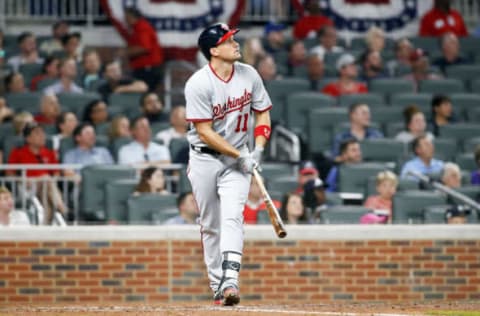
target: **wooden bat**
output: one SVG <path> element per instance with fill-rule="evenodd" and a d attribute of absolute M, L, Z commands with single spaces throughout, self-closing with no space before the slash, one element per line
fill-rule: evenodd
<path fill-rule="evenodd" d="M 253 170 L 253 175 L 255 178 L 264 198 L 264 199 L 270 220 L 278 237 L 281 238 L 285 238 L 287 235 L 284 224 L 277 209 L 274 204 L 269 194 L 266 189 L 260 174 L 255 167 Z"/>

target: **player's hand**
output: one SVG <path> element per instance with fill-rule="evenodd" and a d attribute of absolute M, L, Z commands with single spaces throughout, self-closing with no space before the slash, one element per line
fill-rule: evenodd
<path fill-rule="evenodd" d="M 253 169 L 257 167 L 257 163 L 255 159 L 253 158 L 251 153 L 242 153 L 238 158 L 237 160 L 240 171 L 246 174 L 250 173 L 251 174 L 253 173 Z"/>
<path fill-rule="evenodd" d="M 260 146 L 255 146 L 254 150 L 251 153 L 253 158 L 257 163 L 259 166 L 261 163 L 262 157 L 264 149 L 264 147 Z"/>

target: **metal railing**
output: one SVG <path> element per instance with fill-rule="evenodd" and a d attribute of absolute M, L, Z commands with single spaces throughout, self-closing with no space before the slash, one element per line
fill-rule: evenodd
<path fill-rule="evenodd" d="M 58 188 L 61 195 L 61 199 L 68 209 L 73 211 L 74 219 L 72 224 L 77 225 L 81 211 L 80 199 L 81 187 L 81 183 L 78 177 L 66 176 L 62 176 L 36 177 L 28 176 L 28 171 L 41 170 L 50 170 L 58 171 L 61 175 L 67 170 L 73 170 L 79 174 L 83 165 L 75 164 L 0 164 L 0 170 L 3 174 L 5 171 L 12 170 L 16 171 L 17 175 L 11 176 L 0 176 L 0 185 L 8 187 L 11 191 L 16 203 L 20 206 L 19 209 L 28 213 L 32 213 L 31 207 L 38 208 L 37 202 L 31 199 L 36 196 L 44 208 L 49 198 L 48 188 L 52 183 Z M 158 165 L 158 167 L 167 172 L 164 176 L 166 189 L 171 192 L 176 193 L 172 188 L 179 188 L 180 184 L 180 177 L 178 173 L 182 168 L 183 164 L 169 164 L 167 165 Z M 137 171 L 135 179 L 139 179 L 139 171 L 145 167 L 140 165 L 132 165 Z M 33 224 L 42 224 L 36 222 Z M 41 188 L 40 192 L 37 188 Z"/>

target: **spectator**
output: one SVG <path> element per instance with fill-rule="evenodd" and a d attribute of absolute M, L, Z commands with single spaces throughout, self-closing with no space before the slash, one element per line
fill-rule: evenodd
<path fill-rule="evenodd" d="M 75 113 L 67 111 L 68 112 L 63 112 L 57 117 L 56 122 L 56 127 L 57 133 L 51 137 L 52 141 L 52 148 L 57 152 L 59 151 L 60 147 L 61 140 L 72 136 L 74 130 L 78 124 L 78 120 Z"/>
<path fill-rule="evenodd" d="M 188 125 L 186 118 L 185 106 L 179 105 L 180 106 L 175 106 L 172 110 L 170 114 L 170 121 L 171 127 L 165 130 L 158 132 L 155 138 L 162 141 L 165 146 L 169 147 L 170 143 L 172 139 L 186 138 Z"/>
<path fill-rule="evenodd" d="M 432 141 L 428 139 L 424 134 L 414 139 L 412 143 L 412 147 L 415 157 L 412 159 L 406 162 L 402 168 L 401 173 L 401 178 L 408 178 L 419 182 L 418 178 L 417 178 L 409 174 L 410 171 L 416 172 L 422 174 L 438 174 L 442 171 L 444 166 L 444 162 L 433 158 L 435 149 Z"/>
<path fill-rule="evenodd" d="M 339 148 L 342 141 L 353 138 L 360 142 L 365 139 L 384 138 L 383 134 L 377 129 L 370 127 L 370 110 L 368 105 L 364 103 L 353 103 L 349 108 L 349 119 L 350 125 L 348 129 L 336 135 L 334 141 L 332 152 L 332 157 L 336 157 L 339 153 Z"/>
<path fill-rule="evenodd" d="M 42 67 L 42 73 L 38 75 L 33 77 L 30 84 L 30 90 L 35 91 L 37 91 L 38 87 L 38 84 L 43 80 L 54 80 L 58 79 L 59 73 L 59 64 L 60 60 L 57 58 L 53 56 L 48 56 L 45 60 Z"/>
<path fill-rule="evenodd" d="M 197 219 L 199 215 L 199 210 L 198 208 L 192 192 L 186 192 L 179 195 L 177 199 L 177 207 L 179 211 L 179 215 L 176 216 L 169 219 L 164 222 L 164 225 L 180 225 L 191 224 L 189 225 L 197 224 Z"/>
<path fill-rule="evenodd" d="M 161 80 L 163 76 L 162 66 L 164 62 L 164 53 L 158 41 L 157 33 L 150 23 L 144 18 L 138 10 L 132 7 L 128 7 L 124 10 L 125 14 L 125 20 L 128 26 L 128 29 L 118 22 L 114 22 L 114 25 L 127 44 L 126 54 L 129 60 L 129 64 L 130 68 L 133 72 L 133 77 L 147 84 L 150 91 L 154 91 Z"/>
<path fill-rule="evenodd" d="M 271 55 L 267 54 L 259 58 L 255 67 L 257 70 L 264 83 L 270 81 L 274 80 L 279 79 L 282 77 L 278 75 L 277 71 L 277 67 L 276 63 L 274 59 Z"/>
<path fill-rule="evenodd" d="M 43 59 L 39 57 L 39 52 L 38 54 L 36 43 L 36 39 L 32 32 L 24 32 L 18 36 L 17 40 L 20 50 L 19 55 L 14 56 L 8 59 L 8 64 L 12 66 L 15 72 L 19 71 L 20 65 L 34 63 L 39 64 L 43 64 Z"/>
<path fill-rule="evenodd" d="M 122 71 L 120 65 L 117 61 L 112 61 L 105 64 L 104 78 L 106 82 L 98 87 L 98 91 L 102 96 L 104 101 L 107 101 L 110 94 L 113 93 L 126 93 L 133 92 L 137 93 L 146 92 L 148 88 L 144 81 L 139 80 L 135 80 L 131 78 L 123 76 Z"/>
<path fill-rule="evenodd" d="M 462 176 L 460 168 L 457 164 L 450 162 L 448 162 L 444 164 L 444 166 L 442 172 L 441 180 L 442 184 L 451 189 L 456 189 L 461 187 L 461 181 Z"/>
<path fill-rule="evenodd" d="M 73 130 L 73 137 L 76 143 L 76 147 L 67 151 L 64 156 L 62 162 L 66 164 L 79 164 L 85 166 L 96 164 L 113 164 L 114 162 L 110 152 L 104 147 L 95 146 L 96 140 L 96 135 L 94 127 L 89 123 L 81 123 Z M 65 176 L 71 176 L 75 175 L 74 170 L 65 170 Z"/>
<path fill-rule="evenodd" d="M 336 158 L 337 165 L 331 168 L 327 176 L 326 182 L 328 185 L 327 192 L 338 192 L 338 184 L 339 164 L 349 164 L 360 163 L 362 160 L 362 154 L 359 142 L 353 138 L 343 140 L 340 146 L 340 155 Z"/>
<path fill-rule="evenodd" d="M 258 213 L 266 210 L 266 206 L 263 195 L 257 182 L 255 178 L 252 176 L 250 188 L 243 212 L 244 222 L 246 224 L 258 224 Z M 280 208 L 281 204 L 279 200 L 273 200 L 275 207 Z"/>
<path fill-rule="evenodd" d="M 120 138 L 130 138 L 131 136 L 130 127 L 129 129 L 130 122 L 128 118 L 124 115 L 117 115 L 119 116 L 115 116 L 111 122 L 108 134 L 110 142 L 112 142 L 117 139 Z"/>
<path fill-rule="evenodd" d="M 23 112 L 16 113 L 13 118 L 13 124 L 14 132 L 16 136 L 22 135 L 25 127 L 28 123 L 35 122 L 34 117 L 30 112 L 22 111 Z"/>
<path fill-rule="evenodd" d="M 320 80 L 324 77 L 324 63 L 322 58 L 316 53 L 310 53 L 308 57 L 307 58 L 307 72 L 310 83 L 311 90 L 316 91 L 320 90 L 319 89 L 319 84 Z"/>
<path fill-rule="evenodd" d="M 333 21 L 327 17 L 321 14 L 321 9 L 318 0 L 305 0 L 304 7 L 307 13 L 300 17 L 294 25 L 293 30 L 293 34 L 296 39 L 302 40 L 308 37 L 313 37 L 318 30 L 327 25 L 333 26 Z"/>
<path fill-rule="evenodd" d="M 355 60 L 353 56 L 349 54 L 343 54 L 337 61 L 336 68 L 339 73 L 339 79 L 338 81 L 327 84 L 322 90 L 323 93 L 336 97 L 346 94 L 368 93 L 367 86 L 363 83 L 355 81 L 358 75 L 358 70 L 355 64 Z"/>
<path fill-rule="evenodd" d="M 147 193 L 152 193 L 162 195 L 167 195 L 171 193 L 166 189 L 165 184 L 165 180 L 164 175 L 162 169 L 152 166 L 142 169 L 140 180 L 135 189 L 134 195 L 137 195 Z"/>
<path fill-rule="evenodd" d="M 269 22 L 265 27 L 265 32 L 266 42 L 264 46 L 266 52 L 271 54 L 274 56 L 280 52 L 286 51 L 286 42 L 285 37 L 283 32 L 285 28 L 285 25 L 273 22 Z"/>
<path fill-rule="evenodd" d="M 467 59 L 460 55 L 460 44 L 458 38 L 455 34 L 451 33 L 447 33 L 442 36 L 441 45 L 442 52 L 442 56 L 434 60 L 433 65 L 438 66 L 444 75 L 448 66 L 454 65 L 465 64 L 470 63 Z"/>
<path fill-rule="evenodd" d="M 439 136 L 439 131 L 440 127 L 457 122 L 457 120 L 453 112 L 452 105 L 451 101 L 449 97 L 445 95 L 434 95 L 432 99 L 431 105 L 431 109 L 432 113 L 429 128 L 435 136 Z"/>
<path fill-rule="evenodd" d="M 390 61 L 386 64 L 389 71 L 390 76 L 394 76 L 398 75 L 398 69 L 401 67 L 407 68 L 411 68 L 411 64 L 410 57 L 414 51 L 414 47 L 408 38 L 402 38 L 396 41 L 394 49 L 395 53 L 395 59 Z"/>
<path fill-rule="evenodd" d="M 107 106 L 105 102 L 101 100 L 93 100 L 87 105 L 85 109 L 83 118 L 82 122 L 87 122 L 91 124 L 96 127 L 108 121 L 108 115 Z"/>
<path fill-rule="evenodd" d="M 342 53 L 344 50 L 344 48 L 340 46 L 337 46 L 337 33 L 335 28 L 330 25 L 326 25 L 321 28 L 317 33 L 317 37 L 319 44 L 311 49 L 309 53 L 316 54 L 323 62 L 325 54 L 330 53 Z"/>
<path fill-rule="evenodd" d="M 280 215 L 285 224 L 309 224 L 308 214 L 307 214 L 301 195 L 292 192 L 284 195 L 284 197 L 282 201 L 282 205 L 280 211 Z"/>
<path fill-rule="evenodd" d="M 69 25 L 67 21 L 61 20 L 52 25 L 52 38 L 48 40 L 42 42 L 40 46 L 40 50 L 46 54 L 51 56 L 55 52 L 62 51 L 63 49 L 62 40 L 63 36 L 67 35 L 69 32 Z"/>
<path fill-rule="evenodd" d="M 454 205 L 453 205 L 447 209 L 445 213 L 445 222 L 448 224 L 466 224 L 468 215 L 471 213 L 470 209 L 466 208 L 462 206 Z"/>
<path fill-rule="evenodd" d="M 425 130 L 427 126 L 424 114 L 420 110 L 416 105 L 410 105 L 404 109 L 403 113 L 405 125 L 405 130 L 398 133 L 394 138 L 405 143 L 409 143 L 417 137 L 426 134 L 427 138 L 433 141 L 435 137 L 432 133 Z"/>
<path fill-rule="evenodd" d="M 168 122 L 169 118 L 168 114 L 164 112 L 164 106 L 159 97 L 156 93 L 152 92 L 146 92 L 141 96 L 140 100 L 140 104 L 143 115 L 148 119 L 150 123 L 163 122 Z"/>
<path fill-rule="evenodd" d="M 462 17 L 460 13 L 456 10 L 451 8 L 451 0 L 434 0 L 434 7 L 421 18 L 419 34 L 421 36 L 430 36 L 439 37 L 446 33 L 451 32 L 458 36 L 468 36 L 468 32 Z"/>
<path fill-rule="evenodd" d="M 431 72 L 429 59 L 426 53 L 421 49 L 415 49 L 410 56 L 410 60 L 412 69 L 412 73 L 404 76 L 403 78 L 410 81 L 414 82 L 414 90 L 417 91 L 418 89 L 418 83 L 423 80 L 432 80 L 441 79 L 442 77 L 436 74 Z"/>
<path fill-rule="evenodd" d="M 480 145 L 477 145 L 477 146 L 474 151 L 474 158 L 478 169 L 472 172 L 471 175 L 471 184 L 476 185 L 480 185 Z"/>
<path fill-rule="evenodd" d="M 14 115 L 14 112 L 7 104 L 5 97 L 1 96 L 0 97 L 0 123 L 6 122 L 12 120 Z"/>
<path fill-rule="evenodd" d="M 288 68 L 288 75 L 291 76 L 295 76 L 295 69 L 300 67 L 305 66 L 307 57 L 306 52 L 305 46 L 303 42 L 299 40 L 294 40 L 290 45 L 288 51 L 289 51 L 288 56 L 287 66 Z"/>
<path fill-rule="evenodd" d="M 375 195 L 368 197 L 364 204 L 365 207 L 374 210 L 374 214 L 366 214 L 366 220 L 368 217 L 369 220 L 376 219 L 375 223 L 391 223 L 392 219 L 392 215 L 393 207 L 392 208 L 393 197 L 396 192 L 398 184 L 398 180 L 396 175 L 390 171 L 383 171 L 377 174 L 376 181 L 376 187 L 377 195 Z"/>
<path fill-rule="evenodd" d="M 362 70 L 362 74 L 360 80 L 368 82 L 371 80 L 379 79 L 389 77 L 385 70 L 383 64 L 382 57 L 379 51 L 373 50 L 368 50 L 361 56 Z"/>
<path fill-rule="evenodd" d="M 75 33 L 71 33 L 64 35 L 61 39 L 63 47 L 63 50 L 65 54 L 66 58 L 70 58 L 74 60 L 76 62 L 81 62 L 82 58 L 81 35 L 80 33 L 76 32 Z"/>
<path fill-rule="evenodd" d="M 48 96 L 48 94 L 42 96 L 40 103 L 40 109 L 39 113 L 35 117 L 35 121 L 40 124 L 45 125 L 51 125 L 55 124 L 57 119 L 61 113 L 61 107 L 58 100 L 57 96 L 53 94 Z"/>
<path fill-rule="evenodd" d="M 306 161 L 301 164 L 298 175 L 298 186 L 294 193 L 303 194 L 304 187 L 307 182 L 311 180 L 313 180 L 319 177 L 319 173 L 313 162 L 309 161 Z"/>
<path fill-rule="evenodd" d="M 76 84 L 75 81 L 77 77 L 77 68 L 75 60 L 67 57 L 67 58 L 61 60 L 59 64 L 59 81 L 45 88 L 45 94 L 73 93 L 83 93 L 83 89 Z"/>
<path fill-rule="evenodd" d="M 146 117 L 138 117 L 131 122 L 130 128 L 134 140 L 132 142 L 121 147 L 119 151 L 119 164 L 139 164 L 166 163 L 170 163 L 170 153 L 167 147 L 163 145 L 161 145 L 151 142 L 151 130 L 149 122 Z"/>
<path fill-rule="evenodd" d="M 27 87 L 26 89 L 24 78 L 22 74 L 18 72 L 13 72 L 11 73 L 5 77 L 5 88 L 7 93 L 20 93 L 27 92 Z"/>
<path fill-rule="evenodd" d="M 326 193 L 325 189 L 329 186 L 320 179 L 321 178 L 316 178 L 305 183 L 304 188 L 304 196 L 303 194 L 304 203 L 312 217 L 315 223 L 319 223 L 320 216 L 323 211 L 327 210 L 328 207 L 327 202 Z"/>
<path fill-rule="evenodd" d="M 371 51 L 375 51 L 379 53 L 380 53 L 384 50 L 385 46 L 385 34 L 383 30 L 375 26 L 371 26 L 373 27 L 370 27 L 366 34 L 365 39 L 367 47 L 367 50 Z"/>
<path fill-rule="evenodd" d="M 43 127 L 34 122 L 26 123 L 23 133 L 25 140 L 25 145 L 18 148 L 14 148 L 10 154 L 8 161 L 9 164 L 59 164 L 55 152 L 45 147 L 46 141 L 45 133 Z M 28 178 L 36 178 L 37 181 L 27 182 L 27 187 L 33 190 L 46 207 L 47 213 L 44 220 L 44 224 L 50 224 L 53 218 L 53 214 L 57 210 L 66 216 L 67 212 L 67 208 L 62 200 L 61 195 L 52 176 L 59 176 L 59 170 L 38 169 L 36 170 L 27 170 L 26 174 Z M 15 175 L 16 170 L 9 170 L 5 172 L 9 176 Z M 44 201 L 45 191 L 47 199 Z"/>
<path fill-rule="evenodd" d="M 83 87 L 88 90 L 92 89 L 93 83 L 101 79 L 101 67 L 102 65 L 100 57 L 96 50 L 88 50 L 84 52 L 83 57 L 82 66 L 83 64 L 83 73 L 81 79 L 81 83 Z"/>
<path fill-rule="evenodd" d="M 14 200 L 10 191 L 4 186 L 0 186 L 0 226 L 30 226 L 30 221 L 26 213 L 22 211 L 18 211 L 14 209 Z"/>
<path fill-rule="evenodd" d="M 263 47 L 261 40 L 257 37 L 250 37 L 245 40 L 243 47 L 242 54 L 243 62 L 253 66 L 257 63 L 259 59 L 266 55 L 266 53 Z"/>

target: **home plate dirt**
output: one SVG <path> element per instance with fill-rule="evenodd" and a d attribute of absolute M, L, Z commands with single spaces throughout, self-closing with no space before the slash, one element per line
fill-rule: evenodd
<path fill-rule="evenodd" d="M 246 315 L 257 316 L 283 315 L 342 316 L 394 316 L 415 315 L 480 316 L 480 301 L 468 302 L 456 302 L 408 303 L 396 303 L 392 304 L 382 303 L 308 304 L 289 305 L 275 304 L 262 304 L 248 303 L 234 307 L 216 307 L 206 303 L 152 304 L 129 304 L 115 305 L 103 304 L 97 305 L 81 304 L 62 305 L 58 304 L 42 305 L 23 305 L 4 307 L 0 307 L 0 315 L 60 315 L 64 316 L 69 315 L 95 316 L 100 315 L 144 315 L 151 316 L 155 315 L 178 316 L 184 315 L 199 316 L 215 316 L 223 315 L 242 316 Z"/>

